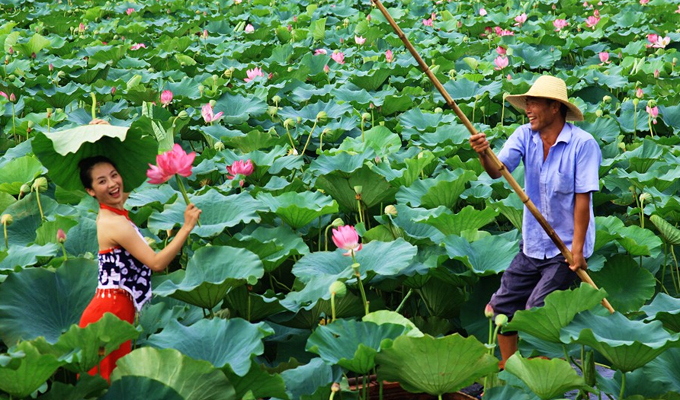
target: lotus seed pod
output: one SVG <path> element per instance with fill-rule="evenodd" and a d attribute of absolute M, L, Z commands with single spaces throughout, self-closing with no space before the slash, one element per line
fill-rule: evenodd
<path fill-rule="evenodd" d="M 353 263 L 351 266 L 355 274 L 359 274 L 360 272 L 360 264 L 358 263 Z"/>
<path fill-rule="evenodd" d="M 602 117 L 603 113 L 604 112 L 600 109 L 597 109 L 595 113 L 598 118 L 601 117 Z"/>
<path fill-rule="evenodd" d="M 644 202 L 648 202 L 652 197 L 651 194 L 647 193 L 642 193 L 639 197 L 640 203 L 643 204 Z"/>
<path fill-rule="evenodd" d="M 225 148 L 224 142 L 218 141 L 213 146 L 216 151 L 223 151 Z"/>
<path fill-rule="evenodd" d="M 52 108 L 47 108 L 46 110 L 46 114 L 47 118 L 51 118 L 53 110 Z"/>
<path fill-rule="evenodd" d="M 0 221 L 3 225 L 8 226 L 12 224 L 13 223 L 13 219 L 12 215 L 8 214 L 3 214 Z"/>
<path fill-rule="evenodd" d="M 506 325 L 508 322 L 508 317 L 504 314 L 497 314 L 495 318 L 495 325 L 500 327 Z"/>
<path fill-rule="evenodd" d="M 37 191 L 46 191 L 48 186 L 47 179 L 43 177 L 38 177 L 33 183 L 32 188 Z"/>
<path fill-rule="evenodd" d="M 284 122 L 284 124 L 283 124 L 285 128 L 290 128 L 295 126 L 296 122 L 291 118 L 287 118 Z"/>
<path fill-rule="evenodd" d="M 278 112 L 278 107 L 274 106 L 268 106 L 267 110 L 267 114 L 271 116 L 272 117 L 276 116 Z"/>
<path fill-rule="evenodd" d="M 272 101 L 277 104 L 280 102 L 281 102 L 282 98 L 280 96 L 276 95 L 272 97 Z"/>
<path fill-rule="evenodd" d="M 184 120 L 188 119 L 189 118 L 189 114 L 184 110 L 183 110 L 179 112 L 178 117 L 179 119 Z"/>
<path fill-rule="evenodd" d="M 331 223 L 332 227 L 338 227 L 343 226 L 345 225 L 342 219 L 338 218 L 337 218 Z"/>
<path fill-rule="evenodd" d="M 442 113 L 443 111 L 444 110 L 440 107 L 436 107 L 434 110 L 434 113 Z"/>
<path fill-rule="evenodd" d="M 650 99 L 652 100 L 649 100 L 647 105 L 650 107 L 654 107 L 658 104 L 657 103 L 654 99 Z"/>
<path fill-rule="evenodd" d="M 635 107 L 637 107 L 639 103 L 640 100 L 637 98 L 635 99 L 633 99 L 633 103 Z"/>
<path fill-rule="evenodd" d="M 335 392 L 339 392 L 341 389 L 340 384 L 336 382 L 334 382 L 331 387 L 331 391 L 335 393 Z"/>
<path fill-rule="evenodd" d="M 329 290 L 331 294 L 335 294 L 336 298 L 340 298 L 344 297 L 347 291 L 346 285 L 341 281 L 335 281 L 330 285 Z"/>
<path fill-rule="evenodd" d="M 354 186 L 353 188 L 356 194 L 362 194 L 363 188 L 362 186 Z"/>
<path fill-rule="evenodd" d="M 23 184 L 20 189 L 20 195 L 30 192 L 31 190 L 30 186 L 27 184 Z"/>
<path fill-rule="evenodd" d="M 612 98 L 612 97 L 607 95 L 603 97 L 603 102 L 607 103 L 611 102 Z"/>
<path fill-rule="evenodd" d="M 398 214 L 398 212 L 395 206 L 393 205 L 387 205 L 384 209 L 384 213 L 388 215 L 395 216 L 399 215 Z"/>
<path fill-rule="evenodd" d="M 233 73 L 233 69 L 230 68 L 230 69 L 225 70 L 224 72 L 224 76 L 227 78 L 231 78 Z"/>
<path fill-rule="evenodd" d="M 216 106 L 216 102 L 213 98 L 213 100 L 210 100 L 209 103 L 211 107 L 215 107 Z"/>
<path fill-rule="evenodd" d="M 296 123 L 299 124 L 302 122 L 302 118 L 298 116 L 296 119 Z"/>
<path fill-rule="evenodd" d="M 317 114 L 316 119 L 319 121 L 325 121 L 327 118 L 328 117 L 326 112 L 325 111 L 321 111 Z"/>

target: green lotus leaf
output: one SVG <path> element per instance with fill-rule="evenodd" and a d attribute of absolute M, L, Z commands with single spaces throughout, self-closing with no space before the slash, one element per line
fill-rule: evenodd
<path fill-rule="evenodd" d="M 494 97 L 500 93 L 502 89 L 502 84 L 498 81 L 492 82 L 491 84 L 483 86 L 476 82 L 465 79 L 461 79 L 459 80 L 451 80 L 444 85 L 447 90 L 451 95 L 454 100 L 466 100 L 473 99 L 477 96 L 482 97 L 485 93 L 489 93 L 489 97 Z M 436 93 L 434 101 L 443 102 L 443 97 Z"/>
<path fill-rule="evenodd" d="M 362 321 L 375 323 L 379 325 L 388 324 L 400 325 L 407 328 L 406 334 L 413 337 L 420 337 L 424 335 L 410 320 L 397 312 L 385 310 L 378 310 L 370 313 L 362 317 Z"/>
<path fill-rule="evenodd" d="M 396 170 L 391 167 L 389 163 L 382 163 L 372 166 L 372 170 L 383 176 L 396 187 L 399 186 L 410 186 L 419 178 L 423 169 L 427 167 L 434 161 L 435 157 L 431 151 L 423 151 L 415 157 L 404 160 L 406 168 L 401 170 Z"/>
<path fill-rule="evenodd" d="M 299 117 L 306 121 L 314 121 L 317 119 L 317 115 L 322 111 L 324 111 L 329 119 L 336 119 L 342 116 L 351 114 L 353 108 L 348 104 L 339 104 L 331 100 L 327 102 L 319 102 L 307 104 L 299 111 L 291 107 L 284 107 L 277 113 L 282 119 L 291 118 L 295 119 Z"/>
<path fill-rule="evenodd" d="M 425 219 L 437 212 L 434 210 L 426 210 L 422 208 L 413 208 L 403 205 L 396 205 L 395 207 L 398 212 L 397 217 L 392 219 L 394 225 L 404 230 L 405 235 L 418 240 L 428 240 L 439 244 L 445 237 L 439 230 L 432 226 L 421 222 L 415 222 L 418 220 Z"/>
<path fill-rule="evenodd" d="M 221 302 L 229 289 L 247 284 L 255 284 L 264 274 L 264 269 L 260 260 L 255 254 L 245 249 L 222 246 L 200 247 L 189 261 L 186 270 L 179 270 L 170 274 L 168 279 L 155 288 L 154 293 L 161 296 L 169 296 L 206 309 L 211 309 Z"/>
<path fill-rule="evenodd" d="M 635 109 L 632 100 L 622 102 L 620 115 L 617 119 L 623 132 L 628 133 L 632 133 L 636 131 L 649 131 L 648 119 L 648 115 L 645 111 L 644 107 L 637 107 L 637 110 Z"/>
<path fill-rule="evenodd" d="M 539 339 L 554 343 L 561 343 L 560 334 L 561 330 L 569 324 L 578 313 L 591 309 L 601 302 L 606 295 L 604 289 L 596 290 L 590 284 L 582 283 L 577 289 L 563 291 L 556 291 L 546 296 L 544 307 L 536 307 L 529 310 L 521 310 L 516 312 L 512 320 L 504 329 L 511 331 L 515 330 L 529 334 Z"/>
<path fill-rule="evenodd" d="M 509 196 L 501 201 L 491 202 L 491 205 L 498 210 L 501 214 L 507 218 L 514 227 L 520 231 L 522 230 L 523 214 L 524 206 L 519 196 Z"/>
<path fill-rule="evenodd" d="M 303 256 L 309 253 L 309 249 L 301 237 L 293 232 L 289 227 L 284 226 L 280 226 L 275 228 L 258 227 L 249 234 L 242 232 L 235 235 L 227 244 L 236 247 L 246 248 L 259 256 L 266 272 L 272 272 L 292 255 Z"/>
<path fill-rule="evenodd" d="M 428 128 L 439 126 L 441 122 L 453 122 L 451 121 L 443 121 L 443 114 L 431 113 L 424 113 L 420 108 L 414 108 L 400 115 L 399 120 L 401 124 L 404 128 L 414 128 L 420 131 L 428 130 Z"/>
<path fill-rule="evenodd" d="M 645 269 L 640 267 L 636 260 L 629 255 L 617 254 L 607 260 L 605 266 L 600 270 L 591 274 L 592 277 L 598 286 L 605 288 L 608 294 L 607 297 L 614 309 L 624 314 L 629 312 L 636 311 L 648 300 L 655 294 L 656 280 L 652 274 Z"/>
<path fill-rule="evenodd" d="M 680 340 L 680 334 L 670 334 L 664 330 L 661 322 L 657 321 L 646 323 L 639 321 L 631 321 L 618 312 L 605 316 L 599 316 L 587 311 L 576 316 L 572 322 L 562 329 L 560 338 L 564 342 L 574 342 L 592 347 L 608 360 L 615 368 L 623 372 L 629 372 L 641 367 L 661 354 L 670 347 L 676 346 Z"/>
<path fill-rule="evenodd" d="M 390 347 L 382 349 L 376 357 L 376 362 L 380 367 L 378 371 L 378 378 L 382 380 L 396 381 L 409 392 L 420 393 L 424 392 L 434 396 L 455 392 L 469 385 L 484 375 L 498 371 L 498 360 L 489 354 L 485 346 L 473 337 L 464 338 L 458 334 L 454 334 L 436 339 L 428 335 L 416 338 L 403 335 L 397 338 Z"/>
<path fill-rule="evenodd" d="M 352 139 L 348 138 L 344 140 L 339 149 L 345 151 L 352 151 L 361 152 L 368 147 L 372 148 L 378 156 L 383 156 L 388 154 L 397 152 L 401 147 L 401 139 L 397 134 L 393 133 L 387 128 L 383 126 L 377 126 L 365 131 L 363 136 Z"/>
<path fill-rule="evenodd" d="M 669 106 L 659 105 L 659 112 L 664 122 L 667 126 L 671 127 L 673 131 L 677 134 L 680 130 L 680 105 Z"/>
<path fill-rule="evenodd" d="M 6 208 L 3 213 L 13 215 L 14 223 L 7 227 L 7 234 L 9 245 L 28 246 L 34 242 L 36 237 L 36 232 L 42 223 L 42 219 L 37 202 L 36 193 L 31 193 Z M 58 214 L 67 215 L 74 212 L 71 207 L 60 205 L 54 200 L 45 195 L 41 195 L 40 200 L 44 214 L 49 216 Z M 69 208 L 70 213 L 65 211 L 65 208 Z"/>
<path fill-rule="evenodd" d="M 68 235 L 70 229 L 78 224 L 78 222 L 72 218 L 56 215 L 53 221 L 45 221 L 37 230 L 35 244 L 43 246 L 50 243 L 57 244 L 57 235 L 60 228 Z"/>
<path fill-rule="evenodd" d="M 283 306 L 292 311 L 297 311 L 301 308 L 309 309 L 313 307 L 319 299 L 330 300 L 328 288 L 334 281 L 350 279 L 353 275 L 351 258 L 343 255 L 344 250 L 337 250 L 333 252 L 315 252 L 302 257 L 294 266 L 292 272 L 306 286 L 301 290 L 288 293 L 285 299 L 280 302 Z M 356 260 L 360 265 L 360 271 L 365 280 L 368 271 L 372 271 L 380 275 L 389 276 L 399 276 L 404 269 L 408 268 L 417 251 L 416 247 L 409 244 L 402 239 L 391 242 L 371 242 L 364 245 L 361 251 L 356 253 Z"/>
<path fill-rule="evenodd" d="M 7 251 L 7 254 L 0 263 L 0 271 L 5 270 L 12 270 L 16 268 L 22 268 L 34 265 L 38 262 L 38 257 L 48 257 L 56 255 L 59 250 L 59 246 L 54 243 L 50 243 L 43 246 L 39 245 L 32 245 L 27 247 L 10 245 L 10 247 Z"/>
<path fill-rule="evenodd" d="M 69 329 L 71 325 L 79 322 L 82 313 L 93 297 L 97 284 L 98 267 L 96 261 L 71 258 L 63 263 L 55 272 L 43 268 L 27 269 L 10 275 L 0 287 L 0 336 L 4 343 L 11 346 L 21 340 L 28 340 L 43 336 L 50 343 L 56 343 L 61 335 Z"/>
<path fill-rule="evenodd" d="M 640 373 L 638 378 L 641 388 L 646 389 L 645 392 L 653 391 L 655 396 L 673 392 L 676 394 L 680 394 L 680 348 L 670 348 L 646 365 L 638 370 L 628 374 L 628 375 Z M 630 379 L 629 375 L 626 380 L 626 386 L 629 387 Z"/>
<path fill-rule="evenodd" d="M 363 89 L 370 91 L 374 91 L 378 89 L 392 73 L 389 69 L 376 69 L 378 70 L 366 71 L 358 71 L 351 76 L 349 80 L 357 86 Z"/>
<path fill-rule="evenodd" d="M 124 342 L 138 338 L 139 332 L 130 323 L 121 320 L 111 313 L 107 313 L 98 321 L 90 324 L 84 328 L 74 325 L 58 339 L 56 343 L 52 345 L 48 343 L 42 337 L 33 341 L 42 354 L 53 354 L 66 363 L 65 368 L 78 373 L 85 373 L 99 363 L 104 356 L 119 348 Z"/>
<path fill-rule="evenodd" d="M 70 80 L 66 85 L 60 86 L 53 86 L 45 88 L 41 94 L 47 103 L 56 108 L 63 108 L 67 106 L 85 93 L 84 87 Z"/>
<path fill-rule="evenodd" d="M 578 375 L 569 362 L 559 359 L 546 360 L 538 358 L 536 359 L 526 359 L 516 353 L 507 360 L 505 369 L 520 379 L 539 397 L 544 400 L 554 399 L 559 396 L 563 396 L 565 392 L 576 389 L 582 389 L 591 392 L 595 392 L 596 390 L 588 386 L 582 377 Z"/>
<path fill-rule="evenodd" d="M 661 321 L 666 328 L 674 332 L 680 332 L 680 299 L 675 298 L 663 293 L 659 293 L 650 304 L 644 306 L 639 310 L 647 315 L 646 321 L 656 320 Z"/>
<path fill-rule="evenodd" d="M 80 217 L 77 225 L 72 228 L 68 231 L 67 239 L 64 245 L 68 254 L 79 257 L 88 253 L 91 254 L 97 254 L 99 249 L 98 246 L 96 226 L 96 220 L 88 215 L 84 217 Z"/>
<path fill-rule="evenodd" d="M 443 242 L 449 256 L 450 257 L 461 261 L 476 274 L 484 276 L 484 275 L 495 274 L 502 272 L 508 267 L 518 251 L 518 240 L 516 232 L 510 232 L 500 235 L 488 236 L 470 243 L 465 239 L 461 237 L 453 235 L 447 236 Z M 492 249 L 495 251 L 488 251 Z"/>
<path fill-rule="evenodd" d="M 252 197 L 248 192 L 225 196 L 215 190 L 209 190 L 205 194 L 190 197 L 190 201 L 202 210 L 200 221 L 201 225 L 194 228 L 192 233 L 204 237 L 211 237 L 217 235 L 226 229 L 242 223 L 259 222 L 260 218 L 257 212 L 267 210 L 260 202 Z M 148 228 L 155 233 L 173 228 L 177 224 L 182 225 L 184 221 L 184 212 L 187 206 L 179 195 L 175 202 L 166 206 L 163 212 L 153 212 L 149 218 Z"/>
<path fill-rule="evenodd" d="M 326 196 L 319 192 L 307 192 L 301 193 L 289 192 L 275 197 L 268 193 L 261 192 L 256 199 L 269 208 L 276 214 L 287 224 L 294 229 L 298 229 L 303 227 L 321 216 L 338 212 L 338 205 L 331 197 Z"/>
<path fill-rule="evenodd" d="M 278 374 L 271 374 L 266 371 L 263 366 L 253 362 L 250 369 L 246 375 L 242 377 L 228 370 L 223 371 L 231 383 L 234 385 L 237 399 L 244 399 L 247 393 L 251 391 L 254 398 L 264 398 L 277 397 L 287 399 L 286 387 L 283 378 Z"/>
<path fill-rule="evenodd" d="M 443 211 L 438 215 L 429 217 L 425 219 L 416 220 L 433 226 L 446 235 L 461 235 L 462 231 L 473 230 L 477 230 L 493 222 L 498 214 L 493 208 L 488 207 L 481 211 L 475 210 L 473 206 L 466 206 L 456 214 L 449 212 L 448 210 L 438 206 L 437 211 Z"/>
<path fill-rule="evenodd" d="M 364 165 L 360 170 L 352 172 L 350 175 L 340 172 L 334 172 L 318 177 L 315 184 L 318 189 L 322 190 L 336 200 L 342 209 L 351 212 L 358 212 L 358 207 L 354 186 L 362 186 L 361 200 L 363 208 L 369 208 L 379 204 L 390 197 L 396 192 L 396 188 L 386 181 L 384 177 L 372 171 L 369 166 Z"/>
<path fill-rule="evenodd" d="M 370 372 L 375 366 L 375 355 L 380 352 L 385 340 L 393 340 L 408 331 L 403 325 L 385 324 L 380 325 L 370 322 L 347 320 L 337 320 L 330 324 L 318 327 L 307 340 L 306 350 L 320 355 L 323 360 L 332 365 L 338 365 L 351 371 L 362 374 Z"/>
<path fill-rule="evenodd" d="M 255 321 L 260 320 L 286 310 L 279 302 L 279 298 L 275 296 L 273 292 L 269 291 L 263 295 L 258 294 L 248 290 L 244 285 L 236 288 L 231 289 L 225 297 L 223 308 L 229 308 L 231 318 L 236 317 L 240 317 L 250 321 Z"/>
<path fill-rule="evenodd" d="M 612 118 L 599 118 L 592 122 L 583 122 L 578 124 L 578 126 L 588 132 L 597 132 L 597 138 L 601 141 L 607 143 L 615 142 L 617 137 L 620 135 L 621 129 L 617 121 Z"/>
<path fill-rule="evenodd" d="M 245 97 L 238 94 L 234 95 L 227 93 L 225 93 L 217 102 L 214 108 L 215 112 L 224 112 L 224 117 L 225 123 L 237 125 L 247 121 L 251 116 L 256 117 L 265 113 L 267 109 L 267 104 L 257 97 Z"/>
<path fill-rule="evenodd" d="M 46 171 L 40 162 L 36 158 L 29 156 L 14 159 L 0 167 L 0 191 L 14 195 L 18 195 L 23 184 L 31 182 Z"/>
<path fill-rule="evenodd" d="M 422 206 L 426 208 L 435 208 L 439 206 L 443 206 L 447 208 L 454 208 L 469 181 L 475 178 L 476 174 L 472 171 L 459 170 L 453 171 L 444 171 L 435 178 L 415 181 L 411 186 L 400 188 L 396 195 L 397 201 L 401 204 L 409 204 L 413 207 Z"/>
<path fill-rule="evenodd" d="M 92 376 L 88 374 L 79 375 L 78 381 L 75 386 L 62 383 L 63 382 L 53 381 L 49 391 L 45 394 L 41 396 L 41 399 L 48 400 L 80 400 L 95 397 L 109 388 L 108 382 L 98 375 Z"/>
<path fill-rule="evenodd" d="M 529 394 L 518 388 L 508 385 L 504 385 L 502 386 L 496 386 L 484 391 L 484 396 L 485 400 L 538 400 L 539 398 L 533 394 Z"/>
<path fill-rule="evenodd" d="M 173 348 L 194 359 L 208 361 L 218 368 L 223 368 L 228 365 L 234 373 L 242 377 L 246 375 L 251 368 L 251 361 L 254 357 L 262 355 L 264 351 L 263 339 L 274 333 L 264 322 L 252 324 L 245 320 L 237 318 L 227 320 L 216 318 L 211 320 L 203 319 L 190 326 L 185 326 L 174 320 L 161 332 L 150 336 L 147 343 L 154 347 L 161 348 Z"/>
<path fill-rule="evenodd" d="M 29 396 L 49 379 L 63 363 L 51 354 L 41 354 L 37 348 L 30 342 L 25 341 L 11 348 L 0 367 L 0 390 L 13 396 L 19 398 L 24 398 Z"/>
<path fill-rule="evenodd" d="M 159 185 L 157 186 L 143 186 L 137 189 L 132 193 L 130 195 L 126 202 L 126 206 L 131 208 L 148 206 L 151 205 L 155 205 L 162 206 L 172 199 L 173 196 L 181 195 L 169 185 Z"/>
<path fill-rule="evenodd" d="M 124 376 L 111 384 L 110 388 L 102 398 L 104 400 L 113 400 L 123 398 L 133 400 L 181 400 L 185 399 L 175 388 L 168 386 L 161 382 L 144 376 L 136 376 Z"/>
<path fill-rule="evenodd" d="M 650 221 L 655 225 L 663 237 L 664 241 L 672 245 L 680 245 L 680 229 L 677 228 L 658 215 L 655 214 L 650 217 Z"/>
<path fill-rule="evenodd" d="M 372 150 L 357 154 L 345 152 L 341 152 L 331 155 L 323 153 L 310 164 L 310 171 L 320 177 L 330 174 L 337 171 L 347 173 L 352 173 L 363 166 L 365 160 L 373 158 L 375 155 Z"/>
<path fill-rule="evenodd" d="M 201 360 L 195 360 L 173 349 L 164 349 L 160 350 L 149 347 L 145 347 L 135 350 L 118 361 L 117 368 L 111 373 L 111 386 L 125 385 L 124 382 L 116 383 L 127 377 L 141 377 L 158 382 L 173 389 L 183 399 L 202 400 L 206 399 L 217 400 L 236 400 L 234 388 L 221 371 L 212 366 L 209 362 Z M 148 390 L 157 390 L 159 386 L 155 384 L 147 386 Z M 155 398 L 153 392 L 147 393 L 147 398 Z M 134 391 L 139 391 L 136 386 Z"/>
<path fill-rule="evenodd" d="M 293 369 L 289 369 L 284 371 L 280 374 L 286 385 L 286 390 L 289 399 L 302 399 L 307 395 L 311 395 L 321 388 L 328 386 L 333 382 L 340 380 L 340 372 L 336 372 L 337 368 L 332 367 L 324 362 L 321 358 L 313 358 L 306 364 Z M 275 398 L 271 400 L 283 400 L 286 398 Z M 324 398 L 328 398 L 328 393 L 326 393 Z M 327 392 L 330 392 L 329 387 Z"/>

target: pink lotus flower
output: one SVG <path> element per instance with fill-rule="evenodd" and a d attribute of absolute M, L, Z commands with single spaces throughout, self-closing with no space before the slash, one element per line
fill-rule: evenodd
<path fill-rule="evenodd" d="M 78 29 L 80 33 L 83 33 L 85 30 L 86 29 L 84 24 L 81 22 L 79 25 Z"/>
<path fill-rule="evenodd" d="M 160 101 L 163 107 L 167 106 L 171 103 L 173 99 L 173 95 L 172 91 L 168 90 L 164 90 L 161 94 L 160 97 Z"/>
<path fill-rule="evenodd" d="M 607 52 L 600 52 L 599 54 L 599 58 L 602 64 L 606 64 L 610 63 L 609 58 L 609 53 Z"/>
<path fill-rule="evenodd" d="M 318 49 L 316 49 L 314 53 L 315 57 L 317 55 L 325 55 L 327 54 L 327 50 L 320 48 Z"/>
<path fill-rule="evenodd" d="M 330 70 L 329 66 L 326 64 L 324 67 L 324 72 L 328 74 Z"/>
<path fill-rule="evenodd" d="M 128 16 L 135 12 L 136 10 L 133 8 L 128 8 L 126 11 L 126 13 Z"/>
<path fill-rule="evenodd" d="M 117 88 L 113 87 L 111 89 L 111 95 L 115 95 L 116 89 Z"/>
<path fill-rule="evenodd" d="M 394 57 L 393 52 L 389 49 L 385 52 L 386 60 L 388 63 L 393 61 Z"/>
<path fill-rule="evenodd" d="M 227 166 L 227 177 L 230 181 L 234 179 L 239 175 L 243 176 L 245 177 L 251 175 L 254 169 L 254 166 L 249 158 L 246 162 L 239 160 L 234 162 L 231 166 Z M 243 180 L 240 180 L 239 184 L 243 187 L 244 182 Z"/>
<path fill-rule="evenodd" d="M 145 44 L 141 43 L 136 43 L 138 44 L 133 44 L 130 49 L 133 50 L 137 50 L 141 48 L 147 49 L 145 48 L 147 48 Z"/>
<path fill-rule="evenodd" d="M 589 28 L 593 28 L 593 31 L 601 19 L 600 18 L 596 16 L 589 16 L 586 20 L 586 26 Z"/>
<path fill-rule="evenodd" d="M 507 50 L 504 48 L 500 46 L 499 45 L 496 49 L 497 53 L 501 56 L 505 56 L 507 54 Z"/>
<path fill-rule="evenodd" d="M 642 98 L 644 94 L 643 90 L 642 89 L 638 87 L 635 94 L 637 98 Z"/>
<path fill-rule="evenodd" d="M 264 77 L 264 73 L 263 72 L 258 66 L 254 68 L 246 71 L 248 77 L 244 79 L 245 82 L 249 82 L 257 78 L 258 77 Z"/>
<path fill-rule="evenodd" d="M 487 15 L 487 11 L 483 8 L 482 7 L 479 11 L 479 15 L 481 16 L 485 16 Z"/>
<path fill-rule="evenodd" d="M 431 27 L 433 27 L 433 19 L 423 19 L 422 21 L 423 25 Z"/>
<path fill-rule="evenodd" d="M 363 45 L 365 43 L 366 39 L 361 36 L 356 36 L 355 34 L 354 40 L 355 38 L 355 42 L 359 45 Z"/>
<path fill-rule="evenodd" d="M 653 124 L 657 124 L 657 120 L 656 119 L 658 116 L 658 107 L 656 106 L 652 107 L 648 106 L 646 108 L 646 112 L 649 114 L 652 119 Z"/>
<path fill-rule="evenodd" d="M 655 69 L 654 74 L 653 74 L 655 79 L 659 77 L 660 73 L 661 72 L 657 69 Z M 14 94 L 10 95 L 10 101 L 13 101 L 15 100 L 12 100 L 12 96 L 15 96 L 13 95 Z"/>
<path fill-rule="evenodd" d="M 645 5 L 649 3 L 649 0 L 640 0 L 640 4 L 643 5 Z"/>
<path fill-rule="evenodd" d="M 203 118 L 206 123 L 210 123 L 214 122 L 218 120 L 222 117 L 223 113 L 224 112 L 220 112 L 214 115 L 213 112 L 213 106 L 208 103 L 202 107 L 201 113 Z"/>
<path fill-rule="evenodd" d="M 557 19 L 553 21 L 553 24 L 556 29 L 554 30 L 559 31 L 560 31 L 568 25 L 568 23 L 566 19 Z"/>
<path fill-rule="evenodd" d="M 520 26 L 527 21 L 527 17 L 526 13 L 522 13 L 522 14 L 516 17 L 515 18 L 516 23 L 514 26 L 522 27 Z"/>
<path fill-rule="evenodd" d="M 241 4 L 242 2 L 242 0 L 234 0 L 234 4 L 237 5 Z"/>
<path fill-rule="evenodd" d="M 336 51 L 331 56 L 331 58 L 335 61 L 340 64 L 344 64 L 345 63 L 344 58 L 344 54 L 345 53 Z"/>
<path fill-rule="evenodd" d="M 494 61 L 494 62 L 496 65 L 495 70 L 499 70 L 499 71 L 508 66 L 509 62 L 508 58 L 507 58 L 503 56 L 498 56 Z"/>
<path fill-rule="evenodd" d="M 648 34 L 647 37 L 648 41 L 652 44 L 656 43 L 658 41 L 659 37 L 657 34 L 651 33 L 653 34 Z"/>
<path fill-rule="evenodd" d="M 495 26 L 497 27 L 494 27 L 494 32 L 495 30 L 496 35 L 501 36 L 509 36 L 514 35 L 514 32 L 513 32 L 509 30 L 505 30 L 499 27 L 499 26 Z"/>
<path fill-rule="evenodd" d="M 11 93 L 9 96 L 9 101 L 13 103 L 15 103 L 17 101 L 16 97 L 14 93 Z M 658 75 L 658 69 L 657 71 L 657 77 Z"/>
<path fill-rule="evenodd" d="M 680 6 L 679 4 L 677 11 L 676 9 L 675 13 L 679 13 L 680 15 Z"/>
<path fill-rule="evenodd" d="M 490 318 L 488 319 L 494 318 L 494 311 L 491 305 L 489 304 L 487 304 L 484 311 L 485 317 Z"/>
<path fill-rule="evenodd" d="M 254 32 L 254 28 L 251 24 L 247 24 L 245 28 L 245 33 L 252 33 Z"/>
<path fill-rule="evenodd" d="M 59 228 L 57 234 L 56 233 L 56 238 L 59 243 L 63 243 L 65 242 L 67 238 L 65 233 L 63 229 Z"/>
<path fill-rule="evenodd" d="M 9 100 L 9 96 L 5 93 L 6 92 L 0 91 L 0 96 L 1 96 L 7 99 L 8 100 Z"/>
<path fill-rule="evenodd" d="M 670 45 L 670 39 L 667 35 L 666 37 L 659 37 L 657 40 L 651 47 L 656 48 L 665 48 L 669 43 Z"/>
<path fill-rule="evenodd" d="M 332 228 L 332 239 L 336 246 L 343 249 L 348 251 L 342 255 L 349 256 L 353 256 L 355 252 L 362 250 L 362 245 L 359 241 L 359 237 L 358 234 L 353 226 L 346 225 L 336 228 Z"/>
<path fill-rule="evenodd" d="M 203 39 L 207 39 L 209 36 L 208 30 L 204 29 L 201 35 L 201 36 Z"/>
<path fill-rule="evenodd" d="M 173 175 L 177 174 L 186 177 L 190 176 L 192 172 L 192 164 L 196 156 L 196 152 L 187 153 L 181 148 L 179 144 L 175 144 L 172 150 L 156 156 L 156 166 L 149 164 L 150 167 L 147 171 L 147 176 L 150 184 L 160 184 L 169 180 Z"/>

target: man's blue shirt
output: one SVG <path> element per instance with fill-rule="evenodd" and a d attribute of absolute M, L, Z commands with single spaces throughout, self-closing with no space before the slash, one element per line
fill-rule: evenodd
<path fill-rule="evenodd" d="M 522 125 L 510 136 L 498 156 L 511 173 L 522 160 L 525 168 L 525 192 L 568 248 L 572 248 L 574 229 L 574 206 L 576 193 L 589 193 L 599 190 L 599 168 L 601 161 L 601 152 L 598 144 L 591 134 L 569 123 L 565 124 L 555 143 L 550 149 L 547 159 L 543 160 L 543 144 L 539 133 L 532 130 L 529 124 Z M 523 251 L 529 257 L 541 259 L 557 256 L 560 252 L 532 214 L 525 207 L 523 221 Z M 587 258 L 592 255 L 595 241 L 595 223 L 591 195 L 589 223 L 582 255 Z"/>

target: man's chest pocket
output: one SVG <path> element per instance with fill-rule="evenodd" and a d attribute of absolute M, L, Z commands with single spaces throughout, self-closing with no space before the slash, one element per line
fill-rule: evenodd
<path fill-rule="evenodd" d="M 557 172 L 554 178 L 554 183 L 553 185 L 555 192 L 562 193 L 574 193 L 574 178 L 573 174 L 568 174 Z"/>

